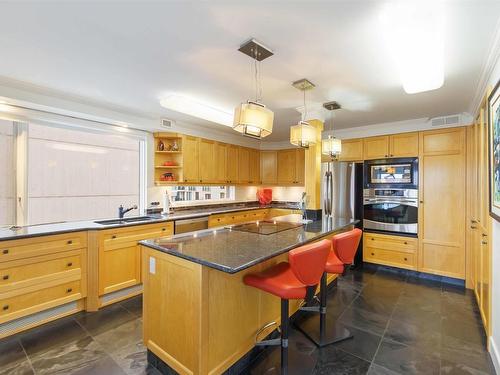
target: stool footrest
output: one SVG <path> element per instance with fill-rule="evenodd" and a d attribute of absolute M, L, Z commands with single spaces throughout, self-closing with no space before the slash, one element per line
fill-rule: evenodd
<path fill-rule="evenodd" d="M 281 338 L 275 338 L 277 339 L 272 339 L 260 341 L 254 344 L 257 346 L 280 346 L 282 341 Z"/>
<path fill-rule="evenodd" d="M 321 311 L 321 307 L 319 306 L 303 306 L 299 308 L 300 311 L 317 312 L 319 313 Z"/>

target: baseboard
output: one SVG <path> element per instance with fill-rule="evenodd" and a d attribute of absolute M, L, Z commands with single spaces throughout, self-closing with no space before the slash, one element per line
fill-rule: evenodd
<path fill-rule="evenodd" d="M 493 336 L 490 336 L 490 355 L 495 368 L 495 372 L 500 375 L 500 352 L 498 347 L 493 339 Z"/>

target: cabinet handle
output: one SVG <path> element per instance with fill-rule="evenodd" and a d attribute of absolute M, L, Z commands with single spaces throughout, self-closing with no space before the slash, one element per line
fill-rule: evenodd
<path fill-rule="evenodd" d="M 404 241 L 404 244 L 407 245 L 408 244 L 407 241 Z"/>
<path fill-rule="evenodd" d="M 4 305 L 3 308 L 4 312 L 5 311 L 9 309 L 9 305 Z"/>
<path fill-rule="evenodd" d="M 116 239 L 116 235 L 112 235 L 111 239 L 112 237 L 112 239 Z"/>
<path fill-rule="evenodd" d="M 470 228 L 473 229 L 477 229 L 477 226 L 471 225 Z"/>
<path fill-rule="evenodd" d="M 372 236 L 371 240 L 374 241 L 375 240 Z"/>
<path fill-rule="evenodd" d="M 482 233 L 482 237 L 487 237 L 488 235 L 484 233 Z"/>
<path fill-rule="evenodd" d="M 1 278 L 4 280 L 8 280 L 9 279 L 9 275 L 5 275 Z"/>
<path fill-rule="evenodd" d="M 166 231 L 166 228 L 162 228 L 162 231 Z"/>
<path fill-rule="evenodd" d="M 420 200 L 419 203 L 422 204 L 425 202 L 422 200 Z"/>
<path fill-rule="evenodd" d="M 70 267 L 74 264 L 72 262 L 68 262 L 67 265 L 67 267 Z"/>
<path fill-rule="evenodd" d="M 9 253 L 9 249 L 5 249 L 1 252 L 4 254 L 8 254 Z"/>
<path fill-rule="evenodd" d="M 68 288 L 66 291 L 68 293 L 70 293 L 74 290 L 72 288 Z"/>
<path fill-rule="evenodd" d="M 471 219 L 471 223 L 474 224 L 478 223 L 478 221 L 474 219 Z"/>
<path fill-rule="evenodd" d="M 488 244 L 488 242 L 483 240 L 483 241 L 480 242 L 484 245 Z"/>
<path fill-rule="evenodd" d="M 72 240 L 68 240 L 67 243 L 69 245 L 70 245 L 74 242 Z"/>
<path fill-rule="evenodd" d="M 374 256 L 375 255 L 372 251 L 371 255 Z"/>
<path fill-rule="evenodd" d="M 405 257 L 404 260 L 405 261 L 409 260 Z"/>

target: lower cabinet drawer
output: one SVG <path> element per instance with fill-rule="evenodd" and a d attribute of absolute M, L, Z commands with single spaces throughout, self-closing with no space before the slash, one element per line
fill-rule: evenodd
<path fill-rule="evenodd" d="M 6 298 L 1 298 L 0 307 L 0 323 L 1 323 L 37 312 L 49 308 L 65 303 L 80 299 L 82 298 L 81 281 L 77 280 L 46 288 L 34 291 L 29 293 L 21 294 Z"/>
<path fill-rule="evenodd" d="M 39 284 L 56 279 L 64 278 L 73 275 L 82 275 L 82 250 L 75 250 L 75 251 L 32 258 L 10 262 L 0 263 L 0 294 L 15 289 L 27 287 L 32 285 Z"/>
<path fill-rule="evenodd" d="M 385 265 L 408 269 L 416 269 L 416 261 L 414 253 L 401 252 L 397 251 L 387 250 L 376 248 L 364 247 L 363 252 L 363 257 L 364 261 Z"/>

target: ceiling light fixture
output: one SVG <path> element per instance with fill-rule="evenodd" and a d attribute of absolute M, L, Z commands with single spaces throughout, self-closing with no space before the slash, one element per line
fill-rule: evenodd
<path fill-rule="evenodd" d="M 248 100 L 248 101 L 239 105 L 235 110 L 234 114 L 233 129 L 241 133 L 246 136 L 259 139 L 263 138 L 271 134 L 273 127 L 274 113 L 270 110 L 261 102 L 262 98 L 262 88 L 260 62 L 266 58 L 273 55 L 272 51 L 254 39 L 252 39 L 240 46 L 239 51 L 251 57 L 254 61 L 255 97 L 255 101 Z"/>
<path fill-rule="evenodd" d="M 233 126 L 233 117 L 231 113 L 214 107 L 187 97 L 174 94 L 165 98 L 160 101 L 161 106 L 168 109 L 202 119 L 227 126 Z"/>
<path fill-rule="evenodd" d="M 327 139 L 322 139 L 322 153 L 330 156 L 333 160 L 338 158 L 342 151 L 342 147 L 341 140 L 334 137 L 333 134 L 329 134 Z M 342 108 L 336 101 L 331 101 L 333 102 L 324 103 L 323 106 L 326 110 L 332 111 Z M 333 131 L 333 112 L 332 113 L 330 123 L 330 133 L 334 132 Z"/>
<path fill-rule="evenodd" d="M 381 23 L 385 41 L 399 71 L 405 93 L 411 94 L 433 90 L 440 88 L 444 82 L 444 16 L 441 2 L 392 2 L 388 3 L 381 14 Z"/>
<path fill-rule="evenodd" d="M 311 90 L 316 86 L 313 83 L 306 79 L 302 79 L 294 82 L 291 85 L 303 92 L 303 101 L 302 120 L 298 122 L 298 124 L 290 127 L 290 140 L 291 144 L 304 148 L 308 148 L 310 145 L 314 145 L 316 142 L 316 129 L 307 122 L 305 121 L 307 117 L 306 95 L 306 91 Z"/>

